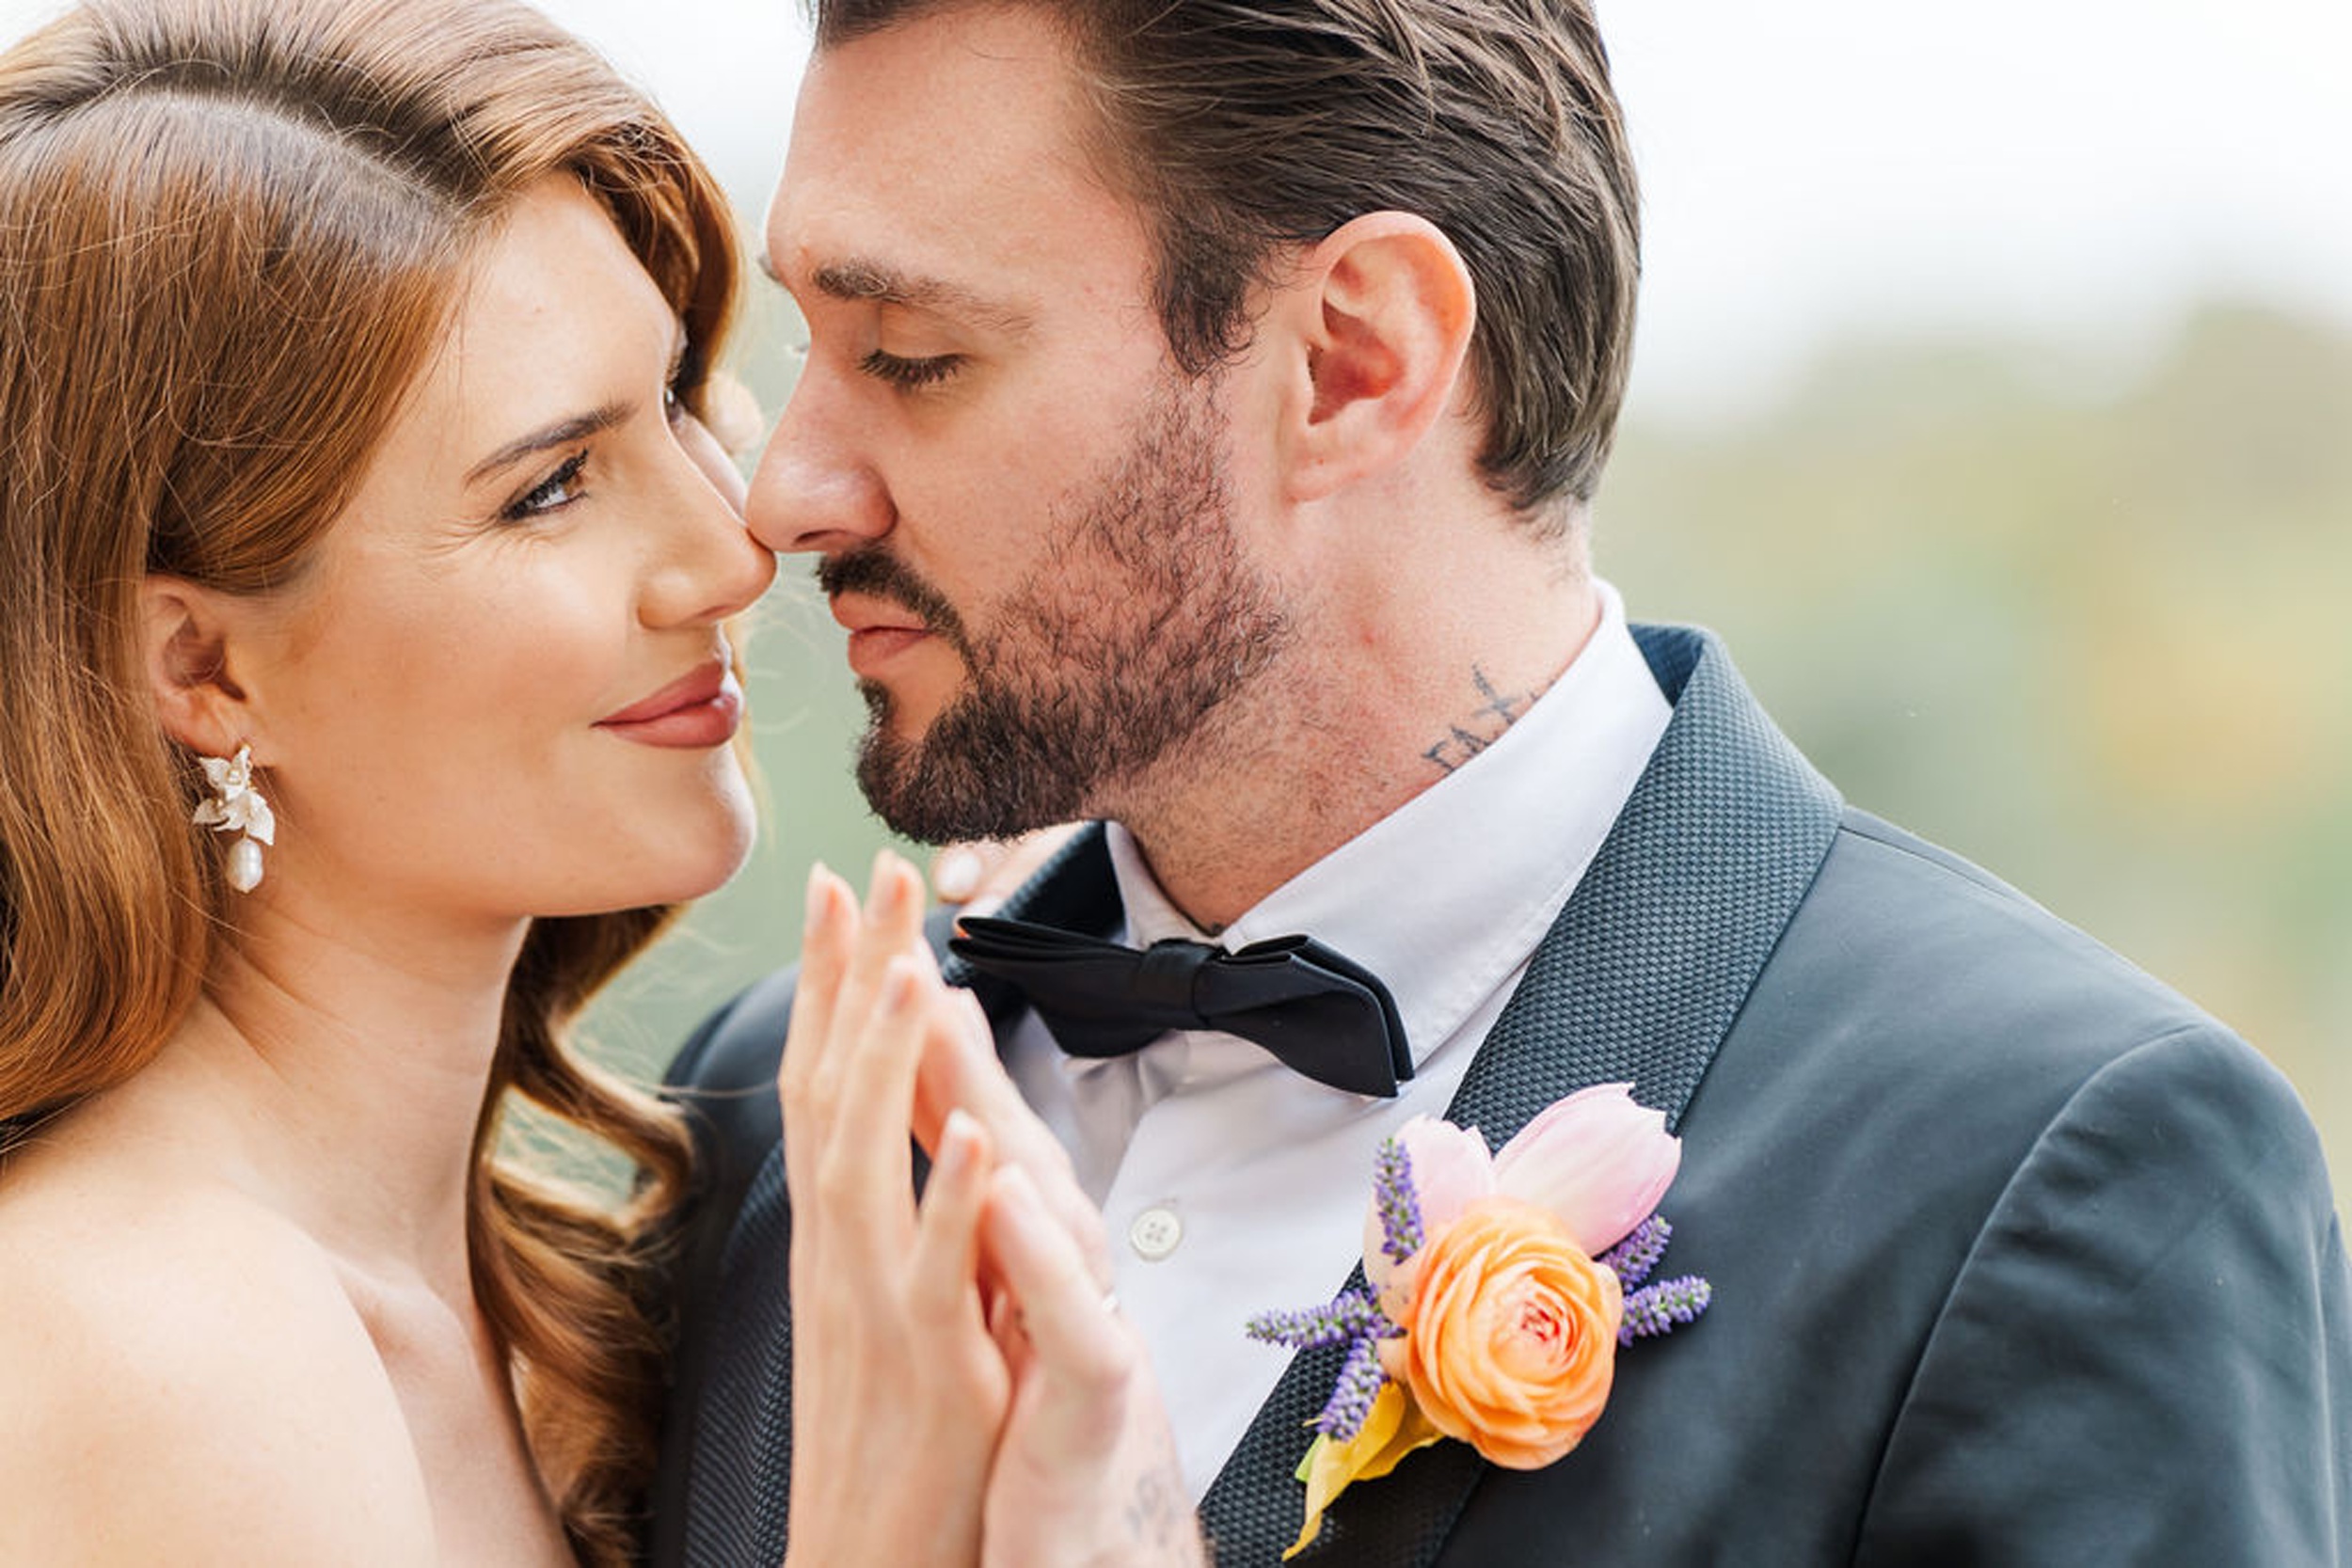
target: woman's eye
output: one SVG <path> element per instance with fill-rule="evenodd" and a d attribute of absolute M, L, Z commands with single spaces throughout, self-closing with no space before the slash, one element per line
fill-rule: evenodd
<path fill-rule="evenodd" d="M 695 394 L 703 389 L 708 377 L 702 346 L 689 338 L 682 341 L 673 360 L 663 394 L 663 412 L 666 421 L 675 428 L 694 415 L 693 401 Z"/>
<path fill-rule="evenodd" d="M 913 390 L 935 385 L 953 375 L 962 363 L 962 356 L 953 354 L 926 357 L 904 357 L 877 349 L 867 354 L 860 366 L 864 372 L 900 389 Z"/>
<path fill-rule="evenodd" d="M 581 492 L 578 482 L 588 461 L 588 452 L 581 451 L 569 458 L 544 481 L 517 499 L 503 511 L 502 515 L 508 521 L 522 521 L 557 511 L 580 499 Z"/>

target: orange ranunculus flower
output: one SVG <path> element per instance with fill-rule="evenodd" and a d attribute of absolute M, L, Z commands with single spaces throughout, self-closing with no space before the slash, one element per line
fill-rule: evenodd
<path fill-rule="evenodd" d="M 1408 1388 L 1420 1409 L 1440 1433 L 1471 1443 L 1485 1458 L 1509 1468 L 1531 1469 L 1549 1465 L 1573 1449 L 1600 1415 L 1611 1387 L 1623 1302 L 1618 1276 L 1580 1249 L 1560 1219 L 1549 1212 L 1516 1198 L 1499 1196 L 1478 1199 L 1398 1268 L 1382 1292 L 1382 1307 L 1406 1333 L 1380 1345 L 1385 1370 Z"/>

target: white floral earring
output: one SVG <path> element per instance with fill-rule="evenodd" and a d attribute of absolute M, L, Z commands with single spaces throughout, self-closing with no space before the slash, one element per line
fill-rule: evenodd
<path fill-rule="evenodd" d="M 197 826 L 243 834 L 229 852 L 226 879 L 239 893 L 250 892 L 261 881 L 263 872 L 262 846 L 274 843 L 274 816 L 269 805 L 252 784 L 250 745 L 240 745 L 233 758 L 200 757 L 213 794 L 197 807 L 193 819 Z"/>

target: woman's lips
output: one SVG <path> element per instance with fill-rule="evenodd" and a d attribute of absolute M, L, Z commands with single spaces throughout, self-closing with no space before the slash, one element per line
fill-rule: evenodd
<path fill-rule="evenodd" d="M 699 749 L 721 745 L 731 739 L 741 725 L 743 697 L 731 671 L 723 663 L 713 662 L 667 686 L 648 697 L 599 721 L 596 727 L 637 743 L 664 748 Z"/>

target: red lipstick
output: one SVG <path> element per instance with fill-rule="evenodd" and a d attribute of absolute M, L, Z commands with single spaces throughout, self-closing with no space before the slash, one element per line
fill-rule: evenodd
<path fill-rule="evenodd" d="M 715 660 L 665 686 L 645 698 L 598 721 L 596 727 L 640 744 L 664 748 L 705 749 L 730 741 L 740 725 L 743 708 L 742 693 L 728 665 Z"/>

